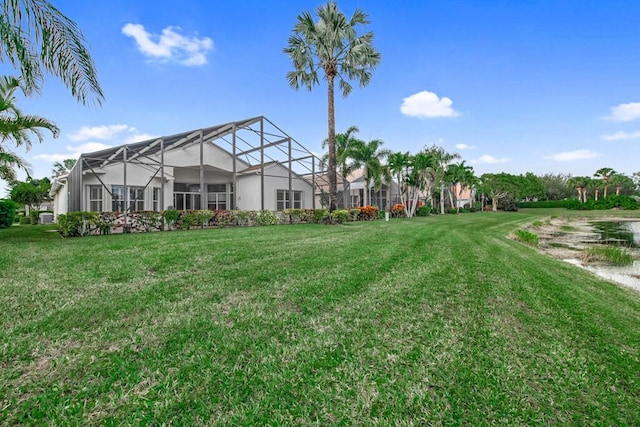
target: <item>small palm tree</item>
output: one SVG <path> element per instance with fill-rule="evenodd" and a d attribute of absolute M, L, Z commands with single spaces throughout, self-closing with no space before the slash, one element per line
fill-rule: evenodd
<path fill-rule="evenodd" d="M 449 153 L 441 147 L 435 145 L 426 149 L 426 151 L 432 155 L 435 160 L 435 180 L 440 187 L 440 213 L 444 214 L 444 196 L 446 185 L 446 173 L 447 167 L 452 161 L 460 158 L 460 155 L 456 153 Z"/>
<path fill-rule="evenodd" d="M 57 176 L 61 175 L 70 171 L 74 166 L 77 160 L 72 158 L 68 158 L 70 159 L 65 159 L 61 162 L 56 162 L 53 164 L 53 168 L 52 173 L 54 177 Z"/>
<path fill-rule="evenodd" d="M 14 77 L 0 77 L 0 155 L 0 166 L 8 178 L 15 176 L 15 168 L 24 169 L 29 173 L 26 163 L 6 148 L 7 142 L 12 141 L 18 147 L 24 145 L 27 152 L 31 148 L 33 135 L 37 136 L 38 142 L 43 142 L 44 136 L 40 129 L 49 130 L 55 139 L 59 134 L 59 129 L 52 121 L 39 116 L 23 114 L 17 105 L 16 93 L 19 89 L 24 90 L 20 80 Z"/>
<path fill-rule="evenodd" d="M 359 128 L 356 126 L 350 126 L 346 132 L 336 134 L 335 147 L 336 145 L 336 162 L 339 173 L 340 173 L 344 179 L 351 172 L 349 162 L 349 152 L 351 148 L 357 140 L 354 136 L 355 133 L 359 132 Z M 326 138 L 322 143 L 322 148 L 323 150 L 327 149 L 329 142 Z M 329 155 L 328 152 L 321 157 L 323 162 L 328 162 Z"/>
<path fill-rule="evenodd" d="M 449 193 L 451 205 L 456 208 L 459 213 L 459 208 L 457 200 L 462 194 L 463 190 L 466 188 L 470 189 L 475 183 L 475 176 L 472 167 L 465 164 L 465 160 L 460 163 L 453 163 L 448 166 L 444 176 L 450 187 Z M 459 184 L 459 189 L 458 194 L 455 194 L 455 189 Z M 454 204 L 454 195 L 456 200 Z"/>
<path fill-rule="evenodd" d="M 600 169 L 595 172 L 594 177 L 598 177 L 602 179 L 604 186 L 603 198 L 607 198 L 607 190 L 610 177 L 616 174 L 616 171 L 611 168 L 605 167 Z"/>
<path fill-rule="evenodd" d="M 404 200 L 407 190 L 406 182 L 408 173 L 408 169 L 411 163 L 411 156 L 408 151 L 404 153 L 400 152 L 393 152 L 387 158 L 387 165 L 391 174 L 395 177 L 400 194 L 397 194 L 404 205 Z"/>
<path fill-rule="evenodd" d="M 373 32 L 368 32 L 361 36 L 356 35 L 357 26 L 368 24 L 367 15 L 358 8 L 349 20 L 339 9 L 334 1 L 329 1 L 326 5 L 316 8 L 317 22 L 307 10 L 299 15 L 292 34 L 288 39 L 288 46 L 283 50 L 293 62 L 294 70 L 287 73 L 287 79 L 291 87 L 298 90 L 301 86 L 311 90 L 314 85 L 319 84 L 319 73 L 321 69 L 328 84 L 328 172 L 329 178 L 330 212 L 336 208 L 337 195 L 335 113 L 334 104 L 334 81 L 338 77 L 340 90 L 344 98 L 353 90 L 349 80 L 358 82 L 362 88 L 369 84 L 373 71 L 381 61 L 381 54 L 373 47 Z"/>
<path fill-rule="evenodd" d="M 105 99 L 98 81 L 94 63 L 88 51 L 84 37 L 75 23 L 64 15 L 46 0 L 0 0 L 0 62 L 8 61 L 19 70 L 24 81 L 24 89 L 27 94 L 37 92 L 45 71 L 59 78 L 70 89 L 73 96 L 83 104 L 87 103 L 90 94 L 95 94 L 98 105 Z"/>
<path fill-rule="evenodd" d="M 388 168 L 384 168 L 382 160 L 390 155 L 391 151 L 379 148 L 385 143 L 381 140 L 375 139 L 368 142 L 359 140 L 355 140 L 347 155 L 353 160 L 350 166 L 351 170 L 363 168 L 363 178 L 365 182 L 364 200 L 362 205 L 367 206 L 371 199 L 370 195 L 371 187 L 375 191 L 379 191 L 384 180 L 388 183 L 391 181 L 391 174 Z"/>
<path fill-rule="evenodd" d="M 578 193 L 578 200 L 581 202 L 587 202 L 587 189 L 591 180 L 589 177 L 581 176 L 577 176 L 569 179 L 568 181 L 568 185 L 575 188 Z"/>

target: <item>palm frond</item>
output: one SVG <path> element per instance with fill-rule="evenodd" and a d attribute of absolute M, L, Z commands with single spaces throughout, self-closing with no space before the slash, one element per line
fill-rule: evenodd
<path fill-rule="evenodd" d="M 3 47 L 0 51 L 0 57 L 8 58 L 13 65 L 19 68 L 25 79 L 27 90 L 37 89 L 37 82 L 42 78 L 43 70 L 61 79 L 77 100 L 86 105 L 91 99 L 100 106 L 104 99 L 104 95 L 98 81 L 95 65 L 86 46 L 86 40 L 76 24 L 46 0 L 3 0 L 1 4 L 3 14 L 0 27 L 0 35 Z"/>

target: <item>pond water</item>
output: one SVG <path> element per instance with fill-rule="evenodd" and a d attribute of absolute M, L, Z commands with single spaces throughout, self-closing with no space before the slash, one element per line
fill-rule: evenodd
<path fill-rule="evenodd" d="M 590 223 L 593 227 L 595 232 L 599 235 L 599 242 L 605 244 L 610 244 L 623 246 L 631 248 L 640 248 L 640 222 L 616 221 L 595 221 Z"/>
<path fill-rule="evenodd" d="M 640 258 L 640 221 L 594 221 L 589 223 L 598 238 L 591 241 L 584 241 L 585 243 L 596 244 L 618 245 L 624 247 L 634 255 L 634 260 L 633 264 L 626 266 L 584 266 L 580 260 L 574 259 L 565 259 L 565 261 L 578 266 L 594 273 L 606 279 L 632 288 L 640 291 Z"/>

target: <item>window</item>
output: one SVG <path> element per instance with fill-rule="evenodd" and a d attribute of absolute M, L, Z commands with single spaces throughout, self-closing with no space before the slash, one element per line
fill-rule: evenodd
<path fill-rule="evenodd" d="M 131 211 L 141 211 L 145 210 L 144 203 L 144 187 L 129 187 L 129 205 Z"/>
<path fill-rule="evenodd" d="M 112 212 L 122 212 L 125 210 L 124 207 L 124 186 L 112 186 Z"/>
<path fill-rule="evenodd" d="M 144 187 L 138 187 L 132 186 L 128 188 L 129 195 L 128 200 L 129 204 L 128 209 L 131 211 L 140 211 L 144 210 Z M 123 212 L 125 209 L 125 191 L 123 186 L 112 186 L 112 211 L 117 212 Z"/>
<path fill-rule="evenodd" d="M 157 187 L 153 187 L 153 197 L 152 201 L 153 205 L 153 211 L 157 212 L 161 210 L 160 207 L 160 196 L 161 188 Z"/>
<path fill-rule="evenodd" d="M 291 208 L 300 209 L 302 206 L 302 191 L 292 191 L 293 195 L 293 206 L 291 206 L 290 199 L 290 194 L 289 190 L 277 190 L 276 201 L 276 210 L 280 211 L 286 209 Z"/>
<path fill-rule="evenodd" d="M 89 186 L 89 211 L 96 212 L 103 212 L 102 203 L 102 186 L 97 185 Z"/>
<path fill-rule="evenodd" d="M 201 204 L 200 189 L 200 184 L 174 183 L 174 190 L 173 205 L 176 210 L 195 210 L 200 209 Z"/>
<path fill-rule="evenodd" d="M 210 184 L 207 186 L 208 198 L 208 210 L 225 210 L 228 208 L 227 197 L 227 184 Z"/>

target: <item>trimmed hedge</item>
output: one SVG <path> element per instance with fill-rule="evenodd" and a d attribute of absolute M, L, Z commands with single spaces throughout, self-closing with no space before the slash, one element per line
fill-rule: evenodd
<path fill-rule="evenodd" d="M 582 210 L 604 210 L 613 209 L 634 210 L 638 209 L 638 202 L 632 197 L 624 195 L 611 195 L 606 198 L 595 200 L 589 200 L 585 203 L 580 203 L 576 200 L 574 204 L 567 209 Z"/>
<path fill-rule="evenodd" d="M 16 206 L 14 202 L 10 200 L 0 200 L 0 228 L 8 228 L 13 224 L 16 212 Z"/>
<path fill-rule="evenodd" d="M 568 200 L 556 200 L 528 202 L 518 202 L 519 208 L 564 208 L 571 209 L 578 201 L 574 199 Z"/>
<path fill-rule="evenodd" d="M 377 219 L 379 215 L 378 207 L 366 206 L 355 209 L 335 211 L 331 216 L 326 209 L 287 209 L 281 212 L 275 212 L 267 210 L 260 211 L 238 210 L 192 210 L 188 211 L 168 210 L 162 212 L 148 211 L 140 211 L 129 214 L 126 218 L 119 212 L 73 212 L 66 214 L 58 215 L 59 232 L 66 237 L 77 237 L 102 234 L 110 234 L 118 230 L 125 233 L 136 232 L 147 232 L 159 230 L 187 230 L 194 228 L 237 226 L 261 226 L 281 224 L 315 223 L 330 222 L 342 223 L 346 221 L 365 221 Z M 30 221 L 27 216 L 25 220 Z"/>

